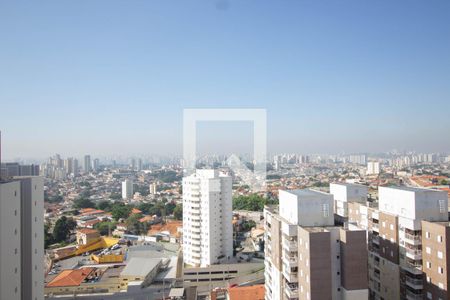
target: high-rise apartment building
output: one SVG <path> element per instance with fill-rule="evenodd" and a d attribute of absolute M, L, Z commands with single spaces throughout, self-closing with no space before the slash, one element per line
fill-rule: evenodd
<path fill-rule="evenodd" d="M 142 171 L 142 167 L 143 165 L 141 157 L 140 159 L 139 157 L 137 167 L 137 171 Z"/>
<path fill-rule="evenodd" d="M 85 155 L 84 158 L 84 162 L 83 169 L 85 173 L 89 173 L 91 170 L 91 159 L 90 155 Z"/>
<path fill-rule="evenodd" d="M 353 227 L 343 227 L 335 226 L 333 212 L 334 202 L 333 195 L 313 190 L 305 190 L 279 191 L 279 206 L 270 207 L 266 206 L 264 210 L 265 224 L 265 274 L 266 300 L 297 299 L 368 299 L 367 264 L 366 231 Z"/>
<path fill-rule="evenodd" d="M 99 170 L 100 163 L 98 158 L 97 158 L 93 160 L 92 163 L 92 168 L 94 172 L 100 171 Z"/>
<path fill-rule="evenodd" d="M 133 183 L 131 180 L 127 179 L 126 180 L 122 182 L 122 198 L 124 199 L 128 199 L 132 198 L 134 193 L 133 188 Z"/>
<path fill-rule="evenodd" d="M 355 202 L 359 203 L 366 204 L 367 200 L 368 191 L 368 187 L 363 185 L 358 184 L 346 183 L 330 183 L 330 194 L 332 194 L 334 198 L 334 212 L 339 220 L 343 222 L 347 221 L 348 217 L 348 204 L 351 202 Z"/>
<path fill-rule="evenodd" d="M 0 267 L 0 299 L 40 300 L 44 298 L 44 242 L 43 229 L 44 223 L 43 218 L 44 204 L 43 179 L 39 177 L 20 177 L 6 181 L 0 182 Z"/>
<path fill-rule="evenodd" d="M 440 255 L 437 246 L 427 240 L 427 235 L 431 234 L 431 226 L 434 230 L 434 236 L 443 223 L 448 221 L 448 196 L 446 192 L 434 190 L 408 187 L 380 187 L 378 208 L 365 206 L 359 203 L 350 203 L 349 208 L 349 222 L 353 222 L 361 227 L 365 227 L 362 220 L 367 219 L 369 260 L 369 286 L 371 299 L 423 299 L 427 292 L 424 288 L 425 279 L 424 275 L 428 270 L 432 265 L 428 274 L 432 275 L 443 265 L 432 266 L 433 257 L 426 256 L 431 253 L 436 256 Z M 430 228 L 425 235 L 421 224 L 425 224 Z M 425 243 L 429 243 L 430 250 L 423 247 Z M 442 232 L 438 235 L 444 236 Z"/>
<path fill-rule="evenodd" d="M 381 170 L 380 166 L 380 162 L 377 162 L 371 161 L 367 163 L 367 170 L 366 174 L 369 175 L 377 175 L 379 174 Z"/>
<path fill-rule="evenodd" d="M 423 285 L 423 291 L 424 299 L 450 299 L 449 283 L 450 277 L 450 252 L 450 224 L 448 221 L 444 222 L 434 222 L 422 221 L 422 257 Z"/>
<path fill-rule="evenodd" d="M 197 170 L 194 174 L 183 178 L 183 253 L 184 263 L 193 266 L 199 266 L 204 267 L 218 263 L 223 259 L 225 260 L 232 257 L 233 253 L 232 208 L 232 177 L 220 173 L 216 170 Z"/>

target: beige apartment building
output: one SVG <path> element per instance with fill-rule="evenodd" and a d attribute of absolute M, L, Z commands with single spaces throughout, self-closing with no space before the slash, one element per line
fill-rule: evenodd
<path fill-rule="evenodd" d="M 446 192 L 427 189 L 404 187 L 380 187 L 378 207 L 369 207 L 361 203 L 353 202 L 348 204 L 348 214 L 349 222 L 361 228 L 367 228 L 367 246 L 369 254 L 368 260 L 370 299 L 406 299 L 410 300 L 421 299 L 448 299 L 448 296 L 441 297 L 447 289 L 447 282 L 444 276 L 447 263 L 441 257 L 445 257 L 446 241 L 446 229 L 448 218 L 448 197 Z M 426 237 L 434 235 L 434 240 Z"/>
<path fill-rule="evenodd" d="M 366 231 L 352 226 L 347 227 L 334 226 L 334 201 L 333 196 L 327 193 L 307 189 L 303 190 L 280 191 L 280 201 L 279 206 L 265 207 L 264 211 L 265 221 L 265 280 L 266 300 L 297 299 L 368 299 L 367 262 Z"/>

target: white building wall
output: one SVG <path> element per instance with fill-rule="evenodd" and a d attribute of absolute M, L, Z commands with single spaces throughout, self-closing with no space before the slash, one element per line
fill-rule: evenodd
<path fill-rule="evenodd" d="M 386 213 L 395 214 L 402 218 L 434 221 L 448 221 L 448 197 L 447 192 L 427 189 L 404 187 L 379 187 L 379 210 Z"/>
<path fill-rule="evenodd" d="M 219 260 L 231 258 L 233 253 L 232 210 L 232 179 L 228 176 L 220 175 L 216 170 L 197 170 L 196 173 L 183 179 L 183 250 L 185 262 L 192 265 L 206 266 L 218 263 Z M 200 256 L 196 256 L 196 251 L 200 251 Z M 199 232 L 197 229 L 198 225 L 200 228 Z"/>
<path fill-rule="evenodd" d="M 133 183 L 132 181 L 127 179 L 128 180 L 123 181 L 122 184 L 122 198 L 124 199 L 128 199 L 132 198 L 133 194 Z"/>
<path fill-rule="evenodd" d="M 44 226 L 44 190 L 43 192 L 44 183 L 42 177 L 31 177 L 23 178 L 19 178 L 21 186 L 21 236 L 22 242 L 21 246 L 22 266 L 22 299 L 39 300 L 44 299 L 44 234 L 42 229 Z"/>
<path fill-rule="evenodd" d="M 305 189 L 307 190 L 291 190 L 289 191 L 279 190 L 280 208 L 280 216 L 285 219 L 290 223 L 302 226 L 334 226 L 334 204 L 333 195 L 313 190 Z"/>
<path fill-rule="evenodd" d="M 21 229 L 20 208 L 20 182 L 16 181 L 0 183 L 0 271 L 0 299 L 17 300 L 21 300 L 21 244 L 20 233 Z"/>

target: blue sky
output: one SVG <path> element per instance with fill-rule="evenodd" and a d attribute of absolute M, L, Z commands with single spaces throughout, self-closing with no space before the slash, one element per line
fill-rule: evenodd
<path fill-rule="evenodd" d="M 415 149 L 419 151 L 450 151 L 450 145 L 450 20 L 450 2 L 445 0 L 365 1 L 361 0 L 203 1 L 139 0 L 115 1 L 62 0 L 52 1 L 0 1 L 0 125 L 4 138 L 4 156 L 9 157 L 44 157 L 55 152 L 67 155 L 129 153 L 182 153 L 182 113 L 184 108 L 267 108 L 269 151 L 312 153 L 382 151 L 393 149 Z M 216 126 L 202 126 L 202 148 L 214 144 L 213 149 L 227 149 L 228 145 L 244 144 L 252 132 L 249 124 Z"/>

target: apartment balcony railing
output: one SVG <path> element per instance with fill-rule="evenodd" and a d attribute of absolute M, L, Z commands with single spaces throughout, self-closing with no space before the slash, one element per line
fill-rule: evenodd
<path fill-rule="evenodd" d="M 372 224 L 372 229 L 373 231 L 377 231 L 378 233 L 379 229 L 379 224 L 375 223 Z"/>
<path fill-rule="evenodd" d="M 298 251 L 297 243 L 296 241 L 292 241 L 284 239 L 283 242 L 283 248 L 287 249 L 287 250 L 295 252 Z"/>
<path fill-rule="evenodd" d="M 291 271 L 285 268 L 284 267 L 282 273 L 286 280 L 291 283 L 295 283 L 298 282 L 298 273 L 296 272 Z"/>
<path fill-rule="evenodd" d="M 405 248 L 406 252 L 406 256 L 409 258 L 416 260 L 421 259 L 422 255 L 422 250 L 416 249 Z"/>
<path fill-rule="evenodd" d="M 373 235 L 372 238 L 372 242 L 378 245 L 380 244 L 380 237 L 377 235 Z"/>
<path fill-rule="evenodd" d="M 285 292 L 289 299 L 298 298 L 298 285 L 296 284 L 285 284 L 284 288 L 285 290 Z"/>
<path fill-rule="evenodd" d="M 423 279 L 413 278 L 406 276 L 405 280 L 406 284 L 414 289 L 423 289 Z"/>
<path fill-rule="evenodd" d="M 409 300 L 422 300 L 423 298 L 423 294 L 421 293 L 414 293 L 408 290 L 406 290 L 406 298 Z"/>

